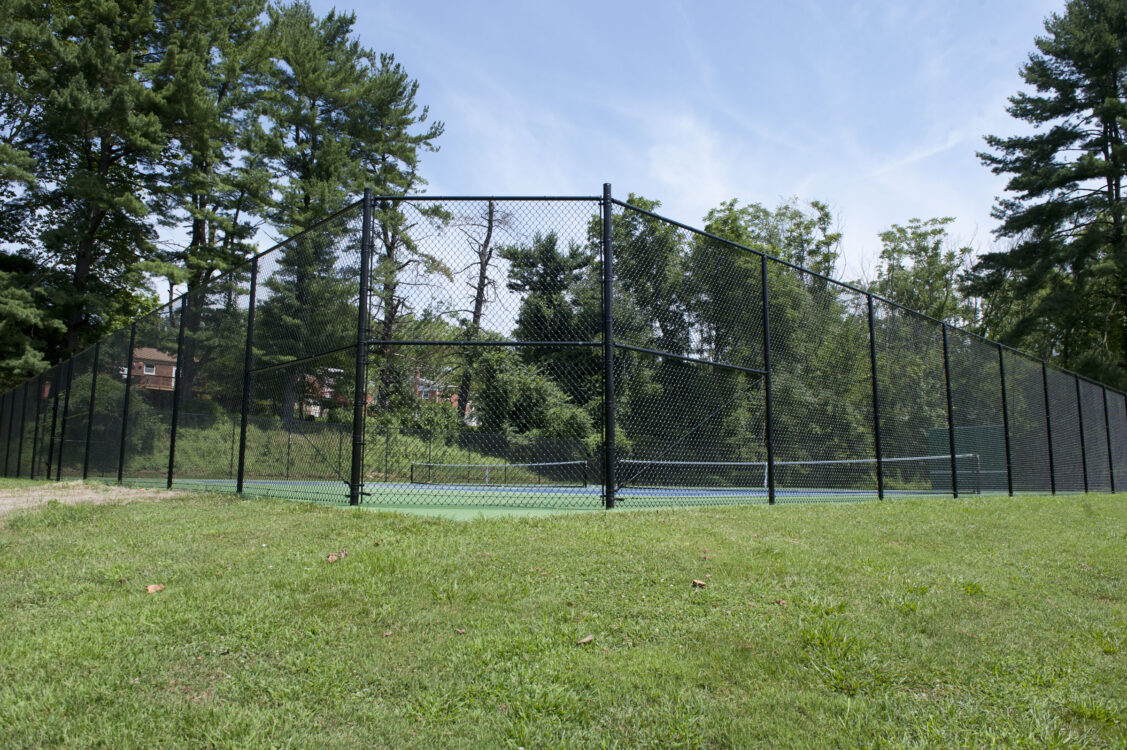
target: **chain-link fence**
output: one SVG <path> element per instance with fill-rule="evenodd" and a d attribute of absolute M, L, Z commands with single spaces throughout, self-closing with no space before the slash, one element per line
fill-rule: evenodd
<path fill-rule="evenodd" d="M 217 489 L 331 503 L 406 506 L 597 508 L 824 501 L 907 496 L 1112 491 L 1127 484 L 1127 397 L 1122 393 L 800 267 L 612 199 L 604 196 L 563 198 L 366 198 L 233 270 L 199 282 L 184 295 L 0 397 L 0 450 L 4 476 L 53 479 L 94 478 L 128 484 Z"/>

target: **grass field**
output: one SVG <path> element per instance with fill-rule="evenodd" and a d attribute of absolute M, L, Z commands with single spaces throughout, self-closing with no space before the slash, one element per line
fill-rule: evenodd
<path fill-rule="evenodd" d="M 458 522 L 215 494 L 191 494 L 154 503 L 49 506 L 0 518 L 0 747 L 98 746 L 677 747 L 1035 746 L 1124 747 L 1127 738 L 1127 497 L 982 498 L 581 514 Z"/>

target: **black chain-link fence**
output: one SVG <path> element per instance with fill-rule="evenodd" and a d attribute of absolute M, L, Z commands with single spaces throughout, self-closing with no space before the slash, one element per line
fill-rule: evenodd
<path fill-rule="evenodd" d="M 237 268 L 195 284 L 191 291 L 0 397 L 0 454 L 4 476 L 55 479 L 95 478 L 127 484 L 218 489 L 315 501 L 393 507 L 653 507 L 735 503 L 831 501 L 870 497 L 1112 491 L 1127 484 L 1127 396 L 822 275 L 612 199 L 601 198 L 366 198 Z"/>

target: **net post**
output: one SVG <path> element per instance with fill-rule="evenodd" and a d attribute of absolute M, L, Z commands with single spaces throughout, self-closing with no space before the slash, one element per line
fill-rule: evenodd
<path fill-rule="evenodd" d="M 604 380 L 604 471 L 604 505 L 607 510 L 613 509 L 615 504 L 616 460 L 614 356 L 613 309 L 613 285 L 614 279 L 612 237 L 613 203 L 611 183 L 604 183 L 602 197 L 602 276 Z"/>
<path fill-rule="evenodd" d="M 1010 429 L 1004 359 L 1004 349 L 1001 344 L 997 344 L 1001 391 L 1001 399 L 1003 423 L 1007 487 L 1008 496 L 1012 497 L 1014 493 L 1013 484 Z"/>
<path fill-rule="evenodd" d="M 362 217 L 359 290 L 358 294 L 354 400 L 352 432 L 353 436 L 349 489 L 349 506 L 359 506 L 362 492 L 362 484 L 367 386 L 367 350 L 369 309 L 368 305 L 372 234 L 372 188 L 365 188 L 362 203 Z"/>
<path fill-rule="evenodd" d="M 946 391 L 946 408 L 948 427 L 949 446 L 951 469 L 952 493 L 954 498 L 959 498 L 958 490 L 956 448 L 955 444 L 951 385 L 949 359 L 948 325 L 945 321 L 942 325 L 942 337 L 944 372 Z"/>
<path fill-rule="evenodd" d="M 877 359 L 876 350 L 873 302 L 872 293 L 866 294 L 870 350 L 871 381 L 872 399 L 872 410 L 874 430 L 874 446 L 876 462 L 876 475 L 879 500 L 884 498 L 883 455 L 881 437 Z"/>
<path fill-rule="evenodd" d="M 36 405 L 35 418 L 35 422 L 33 428 L 33 437 L 31 458 L 31 462 L 29 472 L 29 478 L 34 480 L 38 453 L 39 423 L 41 418 L 42 404 L 42 387 L 44 378 L 42 372 L 37 378 L 37 382 L 35 390 L 35 401 Z"/>
<path fill-rule="evenodd" d="M 61 481 L 61 470 L 65 449 L 65 445 L 67 422 L 69 415 L 69 405 L 72 388 L 74 363 L 74 359 L 72 356 L 67 362 L 67 373 L 66 388 L 64 396 L 64 405 L 62 419 L 60 428 L 59 449 L 57 460 L 56 477 L 56 481 Z"/>
<path fill-rule="evenodd" d="M 1083 489 L 1084 493 L 1089 493 L 1088 471 L 1086 455 L 1086 450 L 1084 430 L 1085 428 L 1084 423 L 1080 383 L 1078 376 L 1073 376 L 1075 385 L 1075 389 L 1079 431 L 1081 462 L 1083 482 Z"/>
<path fill-rule="evenodd" d="M 98 370 L 100 357 L 100 340 L 95 343 L 93 358 L 91 388 L 88 408 L 82 476 L 85 481 L 88 477 L 91 444 L 92 438 Z"/>
<path fill-rule="evenodd" d="M 187 293 L 181 298 L 177 343 L 176 366 L 174 373 L 172 404 L 172 410 L 170 430 L 170 445 L 167 471 L 166 488 L 171 489 L 173 484 L 176 442 L 182 381 L 182 361 L 184 340 L 185 318 L 185 313 L 189 297 Z"/>
<path fill-rule="evenodd" d="M 125 387 L 122 410 L 122 423 L 119 450 L 117 480 L 118 484 L 123 483 L 127 440 L 127 432 L 129 421 L 129 412 L 133 375 L 133 363 L 136 332 L 136 322 L 132 322 L 130 328 L 130 334 L 126 366 Z"/>
<path fill-rule="evenodd" d="M 1050 487 L 1052 496 L 1056 494 L 1055 470 L 1052 440 L 1051 405 L 1051 400 L 1049 396 L 1048 380 L 1047 375 L 1047 362 L 1043 359 L 1041 363 L 1044 403 L 1046 419 L 1047 442 L 1050 477 Z"/>
<path fill-rule="evenodd" d="M 761 283 L 763 334 L 764 387 L 765 405 L 764 439 L 767 458 L 766 467 L 766 479 L 769 504 L 774 505 L 776 500 L 774 469 L 773 422 L 772 389 L 772 372 L 770 350 L 769 302 L 768 285 L 768 268 L 766 255 L 760 255 L 761 263 Z"/>
<path fill-rule="evenodd" d="M 1106 386 L 1101 386 L 1102 392 L 1104 413 L 1105 435 L 1107 444 L 1109 477 L 1109 488 L 1111 493 L 1116 493 L 1114 470 L 1114 464 L 1112 452 L 1112 444 L 1110 432 L 1110 424 L 1108 403 Z"/>
<path fill-rule="evenodd" d="M 257 256 L 252 262 L 248 302 L 247 328 L 244 352 L 242 392 L 240 411 L 240 423 L 236 493 L 244 493 L 245 472 L 246 442 L 248 430 L 252 371 L 254 364 L 254 355 L 253 351 L 256 295 L 259 265 Z"/>

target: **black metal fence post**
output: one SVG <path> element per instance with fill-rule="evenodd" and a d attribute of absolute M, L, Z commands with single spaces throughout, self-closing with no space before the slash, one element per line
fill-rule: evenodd
<path fill-rule="evenodd" d="M 237 483 L 236 491 L 241 494 L 244 490 L 245 470 L 246 442 L 248 430 L 252 372 L 254 364 L 253 346 L 257 282 L 259 266 L 257 257 L 252 261 L 251 278 L 249 292 L 246 340 L 244 354 L 242 393 L 240 412 L 240 424 L 238 454 Z"/>
<path fill-rule="evenodd" d="M 867 310 L 870 345 L 870 355 L 873 423 L 874 427 L 874 445 L 876 461 L 876 475 L 879 500 L 884 498 L 883 459 L 881 438 L 877 358 L 876 348 L 873 303 L 872 294 L 866 294 Z"/>
<path fill-rule="evenodd" d="M 69 417 L 69 405 L 73 381 L 74 359 L 72 356 L 66 363 L 67 371 L 66 387 L 64 397 L 64 404 L 61 424 L 60 428 L 58 461 L 56 471 L 56 481 L 61 481 L 61 471 L 65 450 L 65 446 L 67 427 L 67 421 Z"/>
<path fill-rule="evenodd" d="M 50 480 L 54 464 L 55 439 L 58 426 L 58 417 L 59 397 L 61 373 L 61 357 L 55 369 L 54 380 L 52 387 L 52 419 L 50 435 L 48 445 L 47 469 L 45 478 Z"/>
<path fill-rule="evenodd" d="M 132 381 L 134 351 L 136 332 L 136 323 L 131 323 L 125 377 L 125 389 L 123 399 L 121 433 L 119 450 L 117 480 L 119 484 L 123 482 L 126 455 L 127 433 L 129 422 L 129 412 Z"/>
<path fill-rule="evenodd" d="M 1105 430 L 1105 435 L 1107 444 L 1109 477 L 1109 488 L 1111 493 L 1116 493 L 1115 476 L 1115 470 L 1112 449 L 1113 451 L 1110 430 L 1109 408 L 1108 405 L 1107 390 L 1106 386 L 1101 386 L 1103 399 Z"/>
<path fill-rule="evenodd" d="M 1084 422 L 1080 383 L 1080 379 L 1074 376 L 1079 431 L 1081 462 L 1083 482 L 1083 489 L 1084 493 L 1089 493 L 1088 471 L 1087 467 L 1085 437 L 1084 432 L 1085 429 Z"/>
<path fill-rule="evenodd" d="M 186 310 L 190 294 L 186 293 L 181 299 L 178 331 L 176 361 L 173 386 L 171 423 L 170 430 L 170 443 L 166 485 L 168 489 L 172 489 L 174 476 L 176 443 L 182 386 L 182 363 Z"/>
<path fill-rule="evenodd" d="M 1048 453 L 1050 476 L 1050 487 L 1052 496 L 1056 494 L 1055 471 L 1052 438 L 1051 412 L 1047 373 L 1047 364 L 1045 360 L 1042 360 L 1042 374 L 1047 436 Z"/>
<path fill-rule="evenodd" d="M 943 360 L 946 391 L 946 404 L 951 470 L 952 492 L 954 498 L 958 498 L 958 477 L 954 425 L 953 418 L 952 393 L 949 362 L 948 325 L 943 322 L 942 327 Z"/>
<path fill-rule="evenodd" d="M 1006 468 L 1007 488 L 1008 496 L 1012 497 L 1014 493 L 1013 488 L 1011 445 L 1011 440 L 1008 407 L 1008 399 L 1007 394 L 1003 347 L 999 343 L 998 348 L 999 369 L 1001 389 L 1002 410 Z"/>
<path fill-rule="evenodd" d="M 611 183 L 603 183 L 602 212 L 603 328 L 604 372 L 604 504 L 606 509 L 613 509 L 615 504 L 616 476 L 616 415 L 614 369 L 613 294 L 614 274 L 613 263 L 612 230 L 613 209 Z"/>
<path fill-rule="evenodd" d="M 88 409 L 88 414 L 83 461 L 82 477 L 85 481 L 88 477 L 90 453 L 93 431 L 96 392 L 100 354 L 100 341 L 95 343 L 93 358 L 91 388 Z"/>
<path fill-rule="evenodd" d="M 22 463 L 22 459 L 24 436 L 26 430 L 25 425 L 27 406 L 27 395 L 29 382 L 25 382 L 22 389 L 21 399 L 20 422 L 18 433 L 17 456 L 15 477 L 19 479 Z"/>
<path fill-rule="evenodd" d="M 34 479 L 35 477 L 38 454 L 39 429 L 42 410 L 42 394 L 44 379 L 44 374 L 39 374 L 35 394 L 36 409 L 35 414 L 35 423 L 33 429 L 33 436 L 31 462 L 29 473 L 29 478 Z"/>
<path fill-rule="evenodd" d="M 5 392 L 0 398 L 0 417 L 3 421 L 0 424 L 0 431 L 6 432 L 3 467 L 0 471 L 0 476 L 7 477 L 7 470 L 8 454 L 10 446 L 10 436 L 11 416 L 9 408 L 11 404 L 11 395 L 14 391 Z"/>
<path fill-rule="evenodd" d="M 766 456 L 766 477 L 768 492 L 768 501 L 772 506 L 776 500 L 774 466 L 773 423 L 771 350 L 770 341 L 768 275 L 767 257 L 761 254 L 761 286 L 763 330 L 763 347 L 765 414 L 764 437 Z"/>
<path fill-rule="evenodd" d="M 367 386 L 367 350 L 369 309 L 368 305 L 372 234 L 372 193 L 370 188 L 365 188 L 363 198 L 360 270 L 357 319 L 355 390 L 352 432 L 353 436 L 349 494 L 349 504 L 353 506 L 359 505 L 362 492 Z"/>

